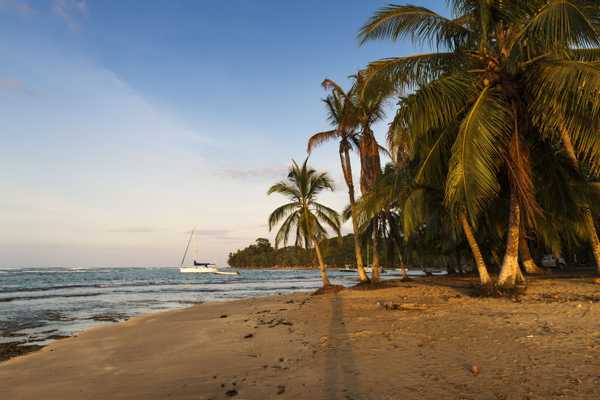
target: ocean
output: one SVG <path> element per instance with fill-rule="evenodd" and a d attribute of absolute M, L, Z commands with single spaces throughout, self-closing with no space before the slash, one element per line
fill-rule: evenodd
<path fill-rule="evenodd" d="M 239 270 L 241 275 L 231 276 L 204 274 L 182 274 L 175 268 L 154 267 L 142 268 L 79 268 L 57 267 L 53 268 L 0 268 L 0 343 L 18 342 L 23 345 L 44 345 L 57 338 L 70 336 L 90 327 L 115 322 L 146 313 L 188 307 L 193 304 L 214 301 L 222 301 L 295 292 L 308 292 L 317 289 L 321 283 L 318 270 Z M 357 275 L 353 273 L 343 273 L 333 269 L 329 271 L 332 283 L 349 286 L 357 283 Z M 398 272 L 394 271 L 383 275 L 384 279 L 400 276 Z"/>

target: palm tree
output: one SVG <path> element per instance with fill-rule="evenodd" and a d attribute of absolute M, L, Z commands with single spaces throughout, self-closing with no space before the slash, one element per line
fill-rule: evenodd
<path fill-rule="evenodd" d="M 357 141 L 357 133 L 355 127 L 354 117 L 351 97 L 340 88 L 339 91 L 335 91 L 329 95 L 323 100 L 326 106 L 329 120 L 335 129 L 314 134 L 309 138 L 307 152 L 310 154 L 314 148 L 325 142 L 333 140 L 339 140 L 339 155 L 344 179 L 348 188 L 348 192 L 352 214 L 352 222 L 354 237 L 354 247 L 357 266 L 360 282 L 367 282 L 369 279 L 364 269 L 362 252 L 354 210 L 355 206 L 355 194 L 350 155 L 350 151 Z M 322 86 L 327 87 L 326 80 Z"/>
<path fill-rule="evenodd" d="M 534 229 L 536 217 L 542 212 L 536 200 L 532 174 L 530 148 L 532 139 L 561 141 L 561 125 L 568 129 L 575 153 L 593 174 L 600 172 L 600 139 L 594 125 L 583 121 L 598 121 L 600 116 L 600 35 L 600 8 L 594 0 L 491 0 L 487 1 L 463 0 L 449 0 L 455 18 L 446 18 L 424 7 L 391 5 L 378 11 L 360 31 L 361 42 L 379 39 L 396 40 L 409 37 L 415 42 L 431 44 L 433 48 L 445 50 L 411 56 L 380 60 L 370 64 L 365 73 L 366 81 L 381 79 L 394 81 L 398 91 L 415 90 L 400 107 L 393 124 L 396 133 L 409 134 L 413 141 L 434 131 L 441 136 L 452 126 L 458 126 L 452 145 L 445 187 L 445 205 L 458 217 L 464 209 L 469 222 L 474 225 L 491 200 L 499 195 L 504 187 L 509 193 L 509 217 L 504 258 L 498 284 L 504 287 L 514 287 L 520 274 L 518 259 L 522 226 Z"/>
<path fill-rule="evenodd" d="M 405 247 L 402 238 L 401 208 L 400 203 L 403 190 L 402 186 L 405 181 L 405 174 L 401 174 L 406 170 L 391 162 L 386 167 L 369 192 L 365 193 L 356 205 L 355 217 L 362 237 L 371 239 L 373 246 L 373 266 L 372 281 L 377 283 L 380 279 L 380 254 L 381 244 L 387 243 L 388 250 L 390 254 L 397 252 L 399 264 L 403 267 L 403 273 L 406 278 L 406 271 L 402 254 Z M 343 217 L 348 217 L 346 212 Z"/>
<path fill-rule="evenodd" d="M 393 91 L 393 86 L 389 85 L 388 81 L 380 80 L 373 84 L 367 86 L 361 74 L 353 75 L 354 83 L 348 94 L 335 82 L 331 80 L 325 80 L 322 85 L 345 99 L 347 106 L 345 123 L 359 133 L 356 135 L 361 165 L 360 184 L 363 196 L 372 190 L 378 178 L 381 174 L 381 167 L 380 152 L 387 152 L 377 142 L 371 126 L 385 117 L 384 111 L 385 101 Z M 378 248 L 378 234 L 376 226 L 372 236 L 373 254 L 373 271 L 372 276 L 374 283 L 379 279 L 380 271 Z"/>
<path fill-rule="evenodd" d="M 275 247 L 278 247 L 280 243 L 287 244 L 291 232 L 295 232 L 295 246 L 307 248 L 314 247 L 319 264 L 323 288 L 330 285 L 323 257 L 318 243 L 327 236 L 327 231 L 324 225 L 340 235 L 340 217 L 336 211 L 318 202 L 316 197 L 324 190 L 334 190 L 333 181 L 326 172 L 318 172 L 307 165 L 308 157 L 300 166 L 293 160 L 286 179 L 275 184 L 268 190 L 268 194 L 278 193 L 288 197 L 289 202 L 275 209 L 269 217 L 269 231 L 283 220 L 275 238 Z"/>

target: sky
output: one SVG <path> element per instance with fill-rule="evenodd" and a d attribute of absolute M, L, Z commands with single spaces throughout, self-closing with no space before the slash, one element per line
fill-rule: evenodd
<path fill-rule="evenodd" d="M 0 0 L 0 266 L 177 266 L 191 229 L 198 229 L 199 259 L 225 265 L 228 253 L 249 244 L 259 237 L 273 238 L 266 223 L 269 213 L 285 199 L 265 193 L 271 184 L 285 177 L 291 159 L 304 160 L 307 138 L 312 134 L 329 128 L 321 99 L 326 95 L 320 84 L 325 77 L 347 85 L 349 76 L 375 59 L 419 52 L 410 42 L 358 44 L 356 37 L 361 24 L 389 1 L 347 0 L 226 0 L 146 0 Z M 315 150 L 309 161 L 315 168 L 329 172 L 338 184 L 335 192 L 322 195 L 322 202 L 340 210 L 347 204 L 347 193 L 341 175 L 335 143 Z M 444 1 L 414 1 L 442 12 Z M 379 138 L 384 140 L 386 121 L 375 127 Z"/>

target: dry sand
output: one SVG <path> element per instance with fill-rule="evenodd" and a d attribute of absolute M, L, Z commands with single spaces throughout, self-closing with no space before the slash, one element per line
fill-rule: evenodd
<path fill-rule="evenodd" d="M 198 305 L 188 309 L 145 316 L 111 326 L 92 329 L 75 337 L 56 342 L 38 352 L 0 363 L 0 399 L 22 400 L 29 399 L 220 399 L 234 397 L 240 399 L 553 399 L 600 399 L 600 288 L 589 279 L 533 280 L 526 294 L 517 299 L 473 298 L 468 295 L 469 280 L 430 278 L 373 291 L 350 290 L 319 296 L 297 295 Z"/>

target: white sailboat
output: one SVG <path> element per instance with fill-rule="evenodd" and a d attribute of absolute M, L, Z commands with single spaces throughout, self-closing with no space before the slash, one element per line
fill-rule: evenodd
<path fill-rule="evenodd" d="M 182 273 L 209 273 L 223 275 L 239 275 L 239 272 L 235 271 L 223 271 L 218 269 L 214 263 L 203 262 L 199 262 L 194 259 L 193 261 L 193 265 L 189 266 L 184 266 L 187 254 L 195 232 L 194 228 L 191 233 L 182 258 L 179 270 Z M 196 252 L 197 254 L 197 247 Z"/>

